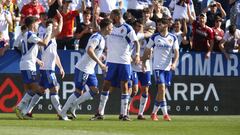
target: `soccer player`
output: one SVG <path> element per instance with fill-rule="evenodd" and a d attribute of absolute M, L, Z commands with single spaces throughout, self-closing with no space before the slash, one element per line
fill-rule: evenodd
<path fill-rule="evenodd" d="M 20 69 L 22 74 L 24 86 L 24 88 L 26 92 L 22 99 L 15 109 L 17 117 L 21 119 L 23 119 L 23 117 L 22 110 L 23 112 L 25 108 L 26 109 L 29 104 L 29 102 L 35 94 L 37 92 L 41 89 L 36 81 L 36 66 L 38 50 L 38 45 L 43 46 L 47 46 L 48 42 L 49 42 L 51 37 L 52 29 L 53 28 L 49 27 L 46 33 L 46 37 L 43 40 L 38 37 L 35 33 L 37 32 L 39 24 L 38 19 L 35 17 L 27 17 L 25 20 L 25 25 L 27 26 L 28 30 L 23 36 L 22 47 L 22 56 L 20 62 Z"/>
<path fill-rule="evenodd" d="M 129 101 L 128 80 L 129 82 L 131 75 L 131 46 L 134 45 L 136 46 L 136 52 L 134 60 L 135 64 L 139 63 L 140 59 L 139 54 L 140 50 L 140 46 L 137 38 L 135 33 L 133 29 L 130 25 L 127 24 L 122 22 L 122 15 L 120 10 L 116 9 L 111 12 L 111 18 L 113 21 L 114 27 L 112 32 L 107 38 L 107 63 L 108 69 L 103 85 L 103 89 L 101 93 L 100 100 L 100 101 L 97 114 L 94 114 L 96 115 L 90 119 L 93 120 L 102 120 L 103 118 L 105 108 L 108 98 L 109 94 L 109 90 L 111 86 L 111 82 L 115 80 L 116 81 L 120 81 L 122 93 L 121 98 L 121 109 L 123 113 L 123 118 L 122 120 L 126 121 L 130 120 L 127 114 L 128 103 Z"/>
<path fill-rule="evenodd" d="M 163 115 L 164 120 L 169 121 L 171 120 L 168 114 L 167 109 L 167 104 L 165 96 L 165 92 L 167 88 L 167 86 L 170 86 L 172 75 L 172 71 L 175 70 L 179 57 L 179 50 L 178 52 L 179 46 L 178 41 L 176 36 L 168 32 L 168 29 L 169 19 L 165 18 L 160 18 L 162 19 L 157 20 L 157 27 L 158 33 L 154 34 L 149 40 L 147 47 L 144 52 L 143 59 L 143 71 L 146 71 L 146 60 L 149 59 L 151 52 L 151 48 L 153 48 L 153 70 L 155 78 L 155 81 L 157 85 L 157 95 L 155 99 L 154 106 L 151 116 L 152 120 L 156 121 L 158 120 L 157 113 L 159 109 L 160 108 L 161 108 Z M 174 60 L 171 59 L 173 58 Z"/>
<path fill-rule="evenodd" d="M 60 114 L 61 110 L 61 105 L 59 101 L 58 93 L 59 87 L 56 77 L 55 72 L 55 66 L 57 65 L 62 76 L 62 78 L 64 77 L 65 73 L 61 64 L 60 58 L 59 57 L 57 53 L 57 44 L 55 38 L 60 32 L 61 32 L 63 23 L 63 19 L 59 11 L 57 11 L 57 15 L 59 22 L 55 19 L 50 19 L 46 22 L 46 26 L 53 25 L 53 31 L 52 29 L 51 39 L 48 44 L 47 46 L 41 47 L 41 60 L 44 64 L 40 69 L 40 77 L 41 75 L 40 84 L 41 88 L 33 97 L 27 109 L 23 113 L 23 115 L 30 114 L 30 118 L 31 116 L 31 111 L 40 100 L 40 99 L 47 89 L 49 89 L 50 93 L 51 101 L 54 107 L 57 112 L 57 114 Z"/>
<path fill-rule="evenodd" d="M 147 42 L 145 39 L 145 38 L 149 38 L 152 34 L 144 33 L 140 30 L 144 27 L 143 24 L 143 20 L 139 19 L 134 22 L 133 27 L 136 33 L 138 40 L 140 44 L 140 60 L 141 60 L 139 64 L 132 63 L 132 85 L 132 91 L 131 96 L 129 102 L 129 106 L 130 104 L 132 99 L 137 93 L 139 88 L 138 87 L 138 82 L 140 82 L 141 86 L 141 88 L 143 91 L 140 101 L 139 110 L 137 119 L 141 120 L 145 120 L 146 119 L 143 115 L 144 109 L 145 111 L 146 104 L 148 100 L 148 93 L 149 87 L 151 84 L 150 62 L 148 59 L 146 62 L 147 68 L 145 72 L 142 71 L 142 58 L 144 51 L 146 47 Z M 135 51 L 133 51 L 133 53 L 132 57 L 136 56 L 135 55 Z"/>
<path fill-rule="evenodd" d="M 94 95 L 98 94 L 98 87 L 97 89 L 98 81 L 94 70 L 97 63 L 100 66 L 103 71 L 106 71 L 107 69 L 106 65 L 102 63 L 100 59 L 99 58 L 101 55 L 105 47 L 105 37 L 111 33 L 113 28 L 112 21 L 109 19 L 103 19 L 100 23 L 100 32 L 98 32 L 92 35 L 89 40 L 86 48 L 86 52 L 83 56 L 77 63 L 75 67 L 75 78 L 74 78 L 76 90 L 75 91 L 68 99 L 65 104 L 60 114 L 63 120 L 68 120 L 67 114 L 66 114 L 69 109 L 73 106 L 74 109 L 71 109 L 71 114 L 72 112 L 73 117 L 76 117 L 75 113 L 76 107 L 77 105 L 82 103 L 94 97 Z M 84 88 L 86 84 L 90 87 L 90 90 L 83 93 Z"/>

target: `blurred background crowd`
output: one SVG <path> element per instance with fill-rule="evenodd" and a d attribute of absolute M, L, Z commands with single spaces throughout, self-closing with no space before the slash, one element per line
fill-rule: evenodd
<path fill-rule="evenodd" d="M 18 46 L 14 45 L 18 38 L 24 30 L 24 19 L 28 16 L 34 16 L 39 18 L 39 22 L 40 24 L 38 34 L 39 37 L 44 36 L 46 29 L 46 21 L 50 18 L 56 18 L 56 9 L 60 12 L 63 17 L 63 29 L 56 39 L 58 45 L 58 49 L 84 51 L 90 36 L 95 32 L 99 31 L 99 22 L 104 18 L 110 17 L 110 13 L 113 9 L 117 9 L 121 10 L 125 22 L 132 26 L 136 33 L 142 33 L 146 40 L 142 41 L 147 43 L 147 39 L 156 32 L 158 32 L 156 28 L 156 21 L 160 18 L 168 18 L 170 21 L 169 26 L 169 31 L 177 36 L 179 43 L 181 52 L 187 52 L 191 51 L 200 52 L 220 52 L 224 54 L 227 59 L 230 59 L 229 53 L 236 53 L 240 52 L 240 0 L 2 0 L 0 3 L 0 57 L 8 50 L 12 50 Z"/>

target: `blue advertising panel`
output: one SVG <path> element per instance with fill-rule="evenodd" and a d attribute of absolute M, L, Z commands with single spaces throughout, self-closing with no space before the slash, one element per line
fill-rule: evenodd
<path fill-rule="evenodd" d="M 236 76 L 236 77 L 240 75 L 240 63 L 239 65 L 240 58 L 240 54 L 231 54 L 231 60 L 227 60 L 222 53 L 212 53 L 210 58 L 209 59 L 205 59 L 205 54 L 203 53 L 196 53 L 190 52 L 192 53 L 180 53 L 180 57 L 178 65 L 176 70 L 175 71 L 175 75 L 192 76 Z M 20 73 L 19 70 L 19 60 L 20 62 L 21 55 L 14 51 L 8 51 L 4 56 L 0 57 L 0 73 Z M 82 55 L 80 52 L 74 51 L 63 50 L 59 50 L 58 53 L 65 71 L 68 74 L 73 74 L 75 65 L 78 60 L 81 59 Z M 102 73 L 100 68 L 96 66 L 96 73 L 100 74 Z"/>

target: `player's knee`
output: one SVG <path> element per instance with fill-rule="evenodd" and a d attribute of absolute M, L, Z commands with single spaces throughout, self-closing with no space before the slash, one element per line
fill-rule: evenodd
<path fill-rule="evenodd" d="M 32 83 L 28 85 L 27 84 L 27 88 L 28 88 L 35 92 L 41 92 L 42 90 L 40 86 L 36 83 L 34 83 L 36 82 Z"/>
<path fill-rule="evenodd" d="M 163 91 L 165 90 L 165 84 L 158 84 L 158 90 Z"/>
<path fill-rule="evenodd" d="M 136 88 L 134 91 L 134 88 L 131 94 L 131 97 L 133 97 L 137 95 L 138 91 Z"/>
<path fill-rule="evenodd" d="M 104 80 L 103 87 L 103 91 L 109 91 L 111 86 L 111 82 L 107 80 Z"/>
<path fill-rule="evenodd" d="M 50 93 L 58 93 L 59 89 L 59 87 L 55 86 L 57 87 L 54 87 L 50 89 Z"/>
<path fill-rule="evenodd" d="M 143 91 L 143 93 L 141 94 L 148 95 L 148 91 Z"/>
<path fill-rule="evenodd" d="M 95 94 L 99 94 L 99 91 L 97 87 L 90 87 L 91 91 Z"/>
<path fill-rule="evenodd" d="M 146 95 L 148 95 L 149 87 L 150 86 L 144 86 L 143 89 L 143 93 Z"/>

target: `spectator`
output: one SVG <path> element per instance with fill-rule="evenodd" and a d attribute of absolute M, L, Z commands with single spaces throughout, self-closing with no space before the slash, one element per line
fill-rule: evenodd
<path fill-rule="evenodd" d="M 191 15 L 195 18 L 196 15 L 195 14 L 194 6 L 192 0 L 172 0 L 169 6 L 170 10 L 171 9 L 173 13 L 173 20 L 178 19 L 184 19 L 189 20 L 187 13 L 187 5 L 189 2 L 190 6 Z"/>
<path fill-rule="evenodd" d="M 171 14 L 168 8 L 163 6 L 163 0 L 154 0 L 153 3 L 153 16 L 152 14 L 151 21 L 152 19 L 155 23 L 159 18 L 171 18 Z"/>
<path fill-rule="evenodd" d="M 30 4 L 29 3 L 33 0 L 15 0 L 17 1 L 17 5 L 19 9 L 19 11 L 21 11 L 24 5 Z M 48 11 L 49 10 L 48 1 L 46 0 L 38 0 L 39 3 L 43 6 L 45 11 Z"/>
<path fill-rule="evenodd" d="M 215 1 L 211 1 L 209 5 L 203 10 L 203 13 L 206 13 L 207 17 L 207 26 L 212 27 L 216 26 L 215 25 L 215 20 L 214 20 L 216 15 L 220 15 L 222 19 L 223 18 L 226 17 L 226 13 L 222 7 L 221 4 Z M 209 7 L 210 9 L 208 12 Z M 220 14 L 219 12 L 220 10 Z"/>
<path fill-rule="evenodd" d="M 92 1 L 92 2 L 90 1 L 92 0 L 72 0 L 71 4 L 70 5 L 70 10 L 77 10 L 81 8 L 84 10 L 88 7 L 90 7 L 88 8 L 92 7 L 92 3 L 93 2 L 95 1 L 93 0 Z M 84 9 L 83 7 L 84 5 Z"/>
<path fill-rule="evenodd" d="M 15 28 L 17 24 L 18 26 L 20 19 L 20 15 L 19 10 L 17 6 L 17 5 L 12 3 L 12 0 L 6 0 L 4 3 L 4 10 L 6 10 L 10 12 L 12 19 L 12 25 L 9 25 L 8 27 L 8 31 L 10 48 L 13 49 L 13 46 L 15 38 Z"/>
<path fill-rule="evenodd" d="M 2 32 L 0 32 L 0 57 L 4 55 L 5 52 L 8 48 L 9 47 L 8 42 L 4 37 L 4 36 Z"/>
<path fill-rule="evenodd" d="M 21 53 L 22 49 L 20 48 L 22 48 L 21 44 L 25 33 L 27 32 L 27 28 L 26 25 L 22 25 L 21 28 L 21 32 L 16 39 L 14 43 L 14 46 L 15 50 L 16 50 Z"/>
<path fill-rule="evenodd" d="M 40 16 L 40 23 L 38 29 L 38 37 L 42 39 L 44 39 L 47 29 L 46 23 L 48 20 L 48 18 L 47 13 L 41 13 Z"/>
<path fill-rule="evenodd" d="M 109 16 L 112 10 L 114 9 L 118 9 L 122 10 L 123 6 L 123 1 L 121 0 L 98 0 L 98 2 L 100 9 L 100 16 L 102 17 Z"/>
<path fill-rule="evenodd" d="M 135 20 L 136 22 L 136 19 L 130 12 L 126 11 L 123 15 L 123 19 L 124 19 L 126 23 L 130 24 L 134 22 Z"/>
<path fill-rule="evenodd" d="M 181 19 L 183 20 L 177 19 L 176 18 L 173 25 L 173 29 L 172 33 L 178 38 L 179 47 L 181 48 L 179 48 L 181 52 L 184 51 L 182 52 L 190 51 L 191 49 L 190 43 L 186 36 L 187 32 L 187 26 L 186 19 Z M 183 30 L 183 31 L 181 30 L 182 28 Z"/>
<path fill-rule="evenodd" d="M 32 1 L 30 0 L 16 0 L 19 10 L 20 12 L 25 4 L 26 5 Z"/>
<path fill-rule="evenodd" d="M 155 32 L 156 28 L 156 23 L 154 21 L 150 20 L 150 12 L 149 8 L 144 8 L 143 11 L 143 17 L 144 25 L 143 30 L 144 28 L 144 33 L 149 33 L 151 35 Z"/>
<path fill-rule="evenodd" d="M 229 0 L 230 10 L 230 23 L 232 24 L 236 24 L 237 10 L 237 1 L 239 0 Z"/>
<path fill-rule="evenodd" d="M 143 8 L 147 7 L 152 4 L 151 1 L 152 0 L 143 0 L 145 1 L 141 0 L 128 0 L 127 11 L 131 13 L 136 19 L 142 18 L 142 12 Z"/>
<path fill-rule="evenodd" d="M 74 35 L 78 40 L 79 38 L 80 43 L 79 41 L 79 48 L 85 50 L 85 48 L 87 45 L 88 41 L 91 36 L 93 32 L 93 29 L 91 21 L 91 11 L 88 9 L 86 9 L 83 13 L 83 22 L 81 23 L 77 22 L 77 23 L 76 31 Z"/>
<path fill-rule="evenodd" d="M 206 14 L 202 13 L 199 16 L 198 20 L 197 22 L 191 14 L 190 11 L 190 6 L 188 3 L 188 15 L 190 22 L 191 24 L 192 22 L 192 37 L 193 35 L 192 44 L 192 49 L 193 51 L 202 52 L 206 52 L 206 58 L 209 58 L 213 47 L 213 43 L 214 35 L 212 29 L 206 25 L 206 21 L 207 19 Z"/>
<path fill-rule="evenodd" d="M 230 30 L 228 31 L 224 34 L 224 36 L 219 45 L 219 46 L 221 50 L 224 54 L 227 59 L 230 59 L 229 53 L 237 53 L 240 47 L 240 30 L 236 28 L 236 25 L 232 25 L 234 24 L 230 25 L 228 29 Z"/>
<path fill-rule="evenodd" d="M 0 2 L 0 23 L 1 21 L 0 26 L 0 31 L 4 37 L 5 40 L 9 41 L 8 31 L 8 27 L 11 26 L 12 26 L 12 20 L 10 12 L 3 9 L 3 6 Z"/>
<path fill-rule="evenodd" d="M 30 0 L 32 1 L 28 4 L 23 6 L 22 10 L 21 11 L 21 23 L 22 25 L 26 17 L 30 16 L 34 16 L 38 18 L 40 17 L 40 13 L 46 12 L 45 11 L 45 10 L 43 6 L 37 1 L 39 0 Z"/>
<path fill-rule="evenodd" d="M 47 13 L 49 10 L 48 0 L 39 0 L 39 2 L 44 8 Z"/>
<path fill-rule="evenodd" d="M 230 11 L 229 5 L 230 7 L 229 2 L 229 0 L 214 0 L 217 2 L 221 3 L 221 4 L 223 8 L 226 13 L 226 19 L 229 19 Z"/>
<path fill-rule="evenodd" d="M 222 16 L 216 15 L 214 21 L 215 19 L 215 26 L 212 28 L 214 33 L 214 42 L 213 51 L 218 52 L 222 51 L 220 50 L 219 45 L 220 41 L 222 40 L 224 35 L 224 31 L 221 29 L 221 25 L 223 20 L 221 17 Z"/>
<path fill-rule="evenodd" d="M 55 17 L 57 13 L 57 9 L 60 9 L 58 8 L 62 6 L 62 0 L 48 0 L 49 9 L 48 14 L 48 18 L 54 18 Z"/>
<path fill-rule="evenodd" d="M 240 29 L 240 0 L 238 0 L 237 3 L 237 9 L 236 22 L 237 29 Z"/>
<path fill-rule="evenodd" d="M 72 0 L 63 0 L 63 5 L 60 11 L 60 12 L 63 17 L 63 28 L 61 32 L 57 37 L 57 41 L 56 39 L 58 45 L 58 49 L 64 49 L 66 46 L 66 49 L 74 50 L 74 46 L 75 38 L 74 39 L 73 34 L 74 20 L 76 16 L 78 16 L 81 9 L 77 10 L 70 11 L 69 6 L 70 8 L 70 2 L 71 4 Z"/>
<path fill-rule="evenodd" d="M 192 31 L 192 26 L 190 22 L 189 24 L 189 18 L 187 14 L 187 6 L 189 3 L 190 7 L 190 12 L 192 17 L 195 18 L 196 18 L 196 17 L 193 1 L 191 0 L 175 0 L 171 1 L 171 2 L 169 6 L 170 8 L 173 12 L 173 20 L 178 19 L 186 19 L 187 25 L 187 36 L 186 34 L 187 39 L 191 39 L 190 38 Z"/>

